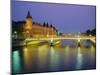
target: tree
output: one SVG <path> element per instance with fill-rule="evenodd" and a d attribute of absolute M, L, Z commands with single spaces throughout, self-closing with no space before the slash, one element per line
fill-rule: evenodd
<path fill-rule="evenodd" d="M 88 29 L 86 32 L 87 35 L 91 34 L 91 31 Z"/>
<path fill-rule="evenodd" d="M 91 29 L 91 34 L 94 35 L 96 35 L 96 28 L 92 30 Z"/>

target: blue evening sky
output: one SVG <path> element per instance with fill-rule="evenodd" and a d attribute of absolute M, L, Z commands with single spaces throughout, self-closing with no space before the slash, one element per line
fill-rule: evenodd
<path fill-rule="evenodd" d="M 38 22 L 43 24 L 44 22 L 48 22 L 49 24 L 53 24 L 53 26 L 55 26 L 58 30 L 59 32 L 66 33 L 73 33 L 84 32 L 88 29 L 90 29 L 90 30 L 94 28 L 95 28 L 96 22 L 96 8 L 95 6 L 83 5 L 79 5 L 67 4 L 63 4 L 47 3 L 31 2 L 21 2 L 19 1 L 15 2 L 17 1 L 12 1 L 12 8 L 11 6 L 12 12 L 12 20 L 17 21 L 21 21 L 25 20 L 26 16 L 28 11 L 30 11 L 31 15 L 32 15 L 33 21 Z"/>

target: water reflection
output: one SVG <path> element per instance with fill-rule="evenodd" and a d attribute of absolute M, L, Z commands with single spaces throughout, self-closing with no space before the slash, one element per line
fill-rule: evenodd
<path fill-rule="evenodd" d="M 81 69 L 82 68 L 83 58 L 82 53 L 80 47 L 78 47 L 77 59 L 76 68 L 77 69 Z"/>
<path fill-rule="evenodd" d="M 35 70 L 37 66 L 36 67 L 37 63 L 37 59 L 38 51 L 36 48 L 32 48 L 30 45 L 29 47 L 25 47 L 23 50 L 23 55 L 24 61 L 23 65 L 24 63 L 24 68 L 25 72 L 31 72 Z M 33 65 L 34 65 L 34 66 L 33 67 Z"/>
<path fill-rule="evenodd" d="M 52 46 L 50 49 L 50 71 L 57 71 L 59 69 L 59 65 L 60 59 L 59 61 L 60 57 L 59 59 L 60 55 L 57 50 L 55 50 Z"/>
<path fill-rule="evenodd" d="M 39 71 L 43 71 L 47 70 L 48 65 L 47 67 L 48 63 L 49 59 L 48 61 L 49 57 L 49 49 L 48 51 L 49 47 L 46 45 L 42 45 L 44 46 L 40 46 L 38 49 L 38 56 L 37 60 L 38 58 L 37 62 L 38 60 L 37 64 L 38 62 L 37 66 Z"/>
<path fill-rule="evenodd" d="M 12 62 L 13 64 L 13 71 L 15 72 L 19 72 L 21 69 L 21 63 L 19 62 L 21 62 L 20 58 L 19 51 L 14 51 L 12 56 L 13 60 Z"/>
<path fill-rule="evenodd" d="M 96 67 L 96 63 L 95 59 L 96 61 L 95 52 L 95 48 L 94 46 L 86 47 L 80 47 L 65 45 L 64 46 L 60 45 L 52 46 L 52 47 L 47 44 L 42 44 L 44 45 L 35 46 L 31 45 L 29 46 L 25 46 L 21 48 L 16 48 L 19 50 L 13 51 L 13 57 L 12 55 L 13 63 L 12 61 L 13 65 L 13 72 L 16 73 L 32 73 L 43 72 L 60 71 L 78 70 L 89 69 L 94 69 Z"/>

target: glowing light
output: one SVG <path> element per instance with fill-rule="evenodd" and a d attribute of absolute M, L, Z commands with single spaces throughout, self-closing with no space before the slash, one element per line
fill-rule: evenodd
<path fill-rule="evenodd" d="M 17 31 L 14 31 L 14 34 L 17 34 Z"/>
<path fill-rule="evenodd" d="M 25 47 L 23 50 L 26 52 L 29 50 Z"/>
<path fill-rule="evenodd" d="M 51 39 L 51 44 L 53 41 L 53 39 Z"/>
<path fill-rule="evenodd" d="M 67 53 L 69 50 L 69 46 L 66 46 L 65 49 Z"/>
<path fill-rule="evenodd" d="M 38 51 L 38 60 L 39 64 L 38 62 L 38 67 L 42 69 L 45 68 L 45 64 L 48 62 L 46 60 L 48 59 L 48 55 L 49 51 L 48 53 L 49 50 L 46 49 L 48 49 L 47 45 L 42 45 L 44 46 L 39 46 Z"/>
<path fill-rule="evenodd" d="M 91 34 L 88 36 L 93 36 Z"/>
<path fill-rule="evenodd" d="M 26 31 L 26 33 L 29 33 L 29 31 Z"/>
<path fill-rule="evenodd" d="M 20 56 L 18 51 L 14 51 L 13 54 L 12 58 L 13 56 L 13 64 L 14 62 L 13 67 L 15 68 L 13 68 L 15 72 L 19 72 L 21 68 L 19 67 L 21 67 L 20 60 Z"/>
<path fill-rule="evenodd" d="M 80 42 L 80 38 L 78 38 L 78 42 Z"/>
<path fill-rule="evenodd" d="M 58 68 L 57 67 L 59 64 L 59 58 L 60 56 L 56 50 L 52 47 L 51 46 L 50 52 L 51 56 L 50 54 L 50 69 L 60 69 Z M 56 66 L 55 67 L 55 65 L 56 65 Z"/>
<path fill-rule="evenodd" d="M 81 69 L 82 65 L 83 57 L 82 59 L 82 54 L 80 48 L 81 47 L 78 47 L 78 51 L 77 58 L 77 62 L 76 69 Z"/>

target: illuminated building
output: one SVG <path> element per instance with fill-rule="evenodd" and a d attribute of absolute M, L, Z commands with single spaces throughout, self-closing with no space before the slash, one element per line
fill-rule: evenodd
<path fill-rule="evenodd" d="M 48 22 L 47 24 L 43 23 L 45 24 L 40 24 L 32 21 L 32 15 L 31 17 L 30 13 L 29 11 L 26 17 L 26 21 L 24 25 L 24 33 L 25 37 L 55 37 L 57 33 L 57 32 L 56 28 L 51 25 L 48 25 Z"/>

